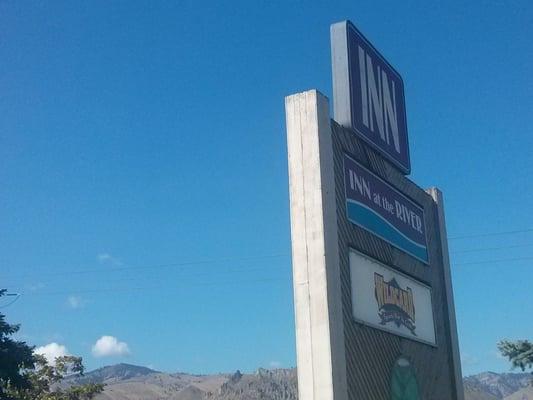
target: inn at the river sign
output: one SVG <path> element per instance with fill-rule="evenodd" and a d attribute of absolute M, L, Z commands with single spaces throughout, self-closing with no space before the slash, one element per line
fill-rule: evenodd
<path fill-rule="evenodd" d="M 429 264 L 426 235 L 426 227 L 423 209 L 380 178 L 365 168 L 345 154 L 344 159 L 344 175 L 346 195 L 346 210 L 348 219 L 353 223 L 360 226 L 405 252 L 425 263 Z"/>
<path fill-rule="evenodd" d="M 355 27 L 348 21 L 333 24 L 331 28 L 334 108 L 334 119 L 343 126 L 353 129 L 359 136 L 381 153 L 399 169 L 405 174 L 410 174 L 410 162 L 403 81 L 399 74 Z"/>
<path fill-rule="evenodd" d="M 345 154 L 344 159 L 344 182 L 346 190 L 346 211 L 349 221 L 360 226 L 393 245 L 423 262 L 429 265 L 426 237 L 426 224 L 424 218 L 424 210 L 395 189 L 390 185 Z"/>

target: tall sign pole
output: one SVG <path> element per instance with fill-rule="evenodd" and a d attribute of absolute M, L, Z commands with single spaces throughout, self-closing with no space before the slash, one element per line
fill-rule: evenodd
<path fill-rule="evenodd" d="M 438 189 L 423 190 L 405 176 L 411 169 L 409 153 L 403 82 L 399 74 L 352 24 L 346 21 L 333 25 L 331 29 L 334 97 L 334 119 L 330 119 L 328 99 L 315 90 L 286 97 L 292 251 L 299 400 L 389 400 L 443 399 L 463 400 L 463 393 L 442 195 Z"/>
<path fill-rule="evenodd" d="M 326 98 L 316 91 L 310 91 L 286 97 L 286 111 L 288 140 L 290 203 L 294 296 L 296 324 L 298 388 L 300 400 L 347 400 L 346 383 L 346 364 L 341 293 L 341 273 L 339 267 L 338 228 L 336 213 L 334 159 L 328 102 Z"/>

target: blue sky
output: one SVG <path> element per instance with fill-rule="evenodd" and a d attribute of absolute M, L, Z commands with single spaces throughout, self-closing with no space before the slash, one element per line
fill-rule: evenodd
<path fill-rule="evenodd" d="M 496 342 L 502 338 L 525 338 L 533 332 L 531 286 L 533 279 L 533 193 L 530 174 L 533 169 L 533 79 L 533 7 L 530 2 L 394 2 L 378 5 L 374 2 L 203 2 L 44 2 L 4 1 L 0 5 L 0 286 L 23 294 L 17 302 L 3 309 L 9 321 L 22 323 L 21 337 L 40 347 L 53 343 L 83 357 L 89 369 L 121 361 L 149 366 L 166 371 L 215 372 L 295 365 L 284 109 L 284 96 L 315 87 L 331 98 L 329 25 L 350 18 L 404 77 L 413 178 L 422 187 L 439 186 L 445 194 L 459 332 L 465 375 L 485 370 L 506 371 L 509 364 L 496 355 Z M 486 236 L 478 235 L 512 231 L 523 232 Z"/>

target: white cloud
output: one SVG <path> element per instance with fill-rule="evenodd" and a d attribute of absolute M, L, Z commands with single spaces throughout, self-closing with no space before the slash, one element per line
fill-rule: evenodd
<path fill-rule="evenodd" d="M 107 261 L 112 258 L 111 257 L 108 253 L 101 253 L 97 255 L 97 258 L 99 262 L 103 262 Z"/>
<path fill-rule="evenodd" d="M 92 352 L 93 356 L 97 357 L 120 356 L 126 356 L 131 354 L 130 350 L 127 343 L 118 341 L 116 337 L 104 335 L 96 341 L 92 348 Z"/>
<path fill-rule="evenodd" d="M 25 286 L 31 291 L 34 292 L 39 290 L 45 287 L 46 286 L 45 284 L 41 282 L 36 282 L 38 283 L 32 283 Z"/>
<path fill-rule="evenodd" d="M 110 264 L 116 266 L 121 266 L 122 264 L 121 260 L 108 253 L 99 253 L 97 256 L 98 261 L 101 263 Z"/>
<path fill-rule="evenodd" d="M 53 342 L 44 346 L 38 347 L 34 350 L 34 354 L 39 354 L 44 356 L 49 364 L 54 364 L 57 357 L 61 357 L 64 356 L 69 355 L 68 349 L 63 345 L 61 345 L 55 342 Z"/>
<path fill-rule="evenodd" d="M 281 362 L 277 361 L 270 361 L 269 366 L 271 368 L 276 369 L 281 367 Z"/>
<path fill-rule="evenodd" d="M 80 296 L 70 295 L 67 299 L 67 303 L 68 307 L 72 309 L 76 309 L 80 308 L 84 306 L 85 302 Z"/>

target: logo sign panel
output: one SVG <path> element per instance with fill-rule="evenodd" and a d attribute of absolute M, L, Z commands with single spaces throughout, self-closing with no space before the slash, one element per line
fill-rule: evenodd
<path fill-rule="evenodd" d="M 346 209 L 348 219 L 353 223 L 365 229 L 403 251 L 429 265 L 426 235 L 426 228 L 423 209 L 380 178 L 365 168 L 345 154 L 344 159 L 344 174 L 346 197 Z"/>
<path fill-rule="evenodd" d="M 331 31 L 334 97 L 334 119 L 342 125 L 353 129 L 363 139 L 380 152 L 405 174 L 410 173 L 410 157 L 409 153 L 404 88 L 402 78 L 394 69 L 355 27 L 349 20 L 332 25 Z"/>
<path fill-rule="evenodd" d="M 436 346 L 434 321 L 430 288 L 421 283 L 351 249 L 350 254 L 350 267 L 353 315 L 356 320 L 373 327 L 415 340 Z"/>

